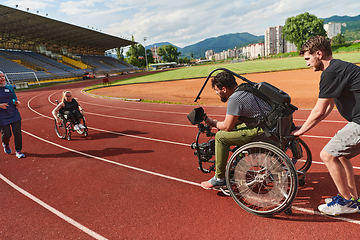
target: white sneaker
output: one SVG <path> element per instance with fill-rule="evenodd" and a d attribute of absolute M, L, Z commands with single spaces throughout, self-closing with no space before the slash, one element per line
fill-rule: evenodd
<path fill-rule="evenodd" d="M 352 200 L 347 200 L 343 198 L 339 195 L 337 195 L 337 196 L 333 198 L 331 202 L 318 206 L 319 211 L 323 213 L 328 215 L 337 216 L 341 214 L 346 214 L 358 212 L 357 202 Z"/>
<path fill-rule="evenodd" d="M 74 126 L 74 130 L 76 131 L 80 130 L 79 125 L 77 124 L 75 125 Z"/>
<path fill-rule="evenodd" d="M 87 127 L 83 126 L 80 122 L 78 125 L 78 127 L 81 129 L 85 129 Z"/>

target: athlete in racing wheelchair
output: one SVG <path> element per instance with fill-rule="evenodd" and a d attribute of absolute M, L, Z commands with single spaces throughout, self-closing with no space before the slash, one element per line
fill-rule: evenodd
<path fill-rule="evenodd" d="M 297 108 L 290 104 L 290 97 L 282 91 L 266 83 L 254 83 L 224 68 L 220 68 L 211 72 L 206 80 L 195 101 L 199 99 L 200 95 L 212 73 L 218 70 L 223 70 L 212 79 L 212 86 L 223 102 L 228 101 L 227 113 L 224 121 L 218 121 L 207 117 L 202 108 L 196 108 L 187 117 L 193 125 L 198 124 L 199 131 L 195 141 L 191 147 L 196 150 L 194 154 L 198 157 L 200 168 L 205 174 L 215 170 L 215 176 L 208 181 L 202 182 L 201 186 L 206 189 L 220 188 L 225 194 L 231 195 L 237 204 L 247 211 L 255 215 L 266 216 L 282 212 L 291 214 L 291 205 L 297 193 L 298 184 L 303 185 L 306 172 L 311 164 L 311 151 L 301 139 L 289 135 L 295 127 L 292 121 L 292 114 Z M 204 132 L 210 139 L 204 143 L 199 143 L 200 136 Z M 234 75 L 247 82 L 238 86 L 235 80 Z M 295 168 L 296 161 L 304 161 L 299 168 Z M 211 132 L 211 127 L 216 127 L 219 131 L 215 134 Z M 203 167 L 203 163 L 214 164 L 207 169 Z M 303 177 L 299 183 L 298 174 L 302 173 Z M 302 148 L 305 149 L 305 162 L 303 159 Z M 233 153 L 228 162 L 228 157 L 230 149 Z M 238 146 L 231 150 L 229 146 Z M 216 161 L 210 159 L 215 155 Z M 269 92 L 269 97 L 264 94 Z M 215 141 L 211 138 L 215 136 Z M 202 124 L 203 120 L 206 125 Z"/>
<path fill-rule="evenodd" d="M 55 120 L 55 130 L 59 138 L 63 139 L 67 137 L 68 140 L 71 140 L 71 133 L 75 131 L 86 136 L 88 135 L 88 130 L 85 122 L 85 118 L 83 114 L 84 109 L 81 106 L 76 100 L 76 99 L 72 97 L 72 92 L 65 90 L 63 92 L 62 101 L 59 103 L 56 99 L 57 106 L 53 109 L 52 114 Z"/>

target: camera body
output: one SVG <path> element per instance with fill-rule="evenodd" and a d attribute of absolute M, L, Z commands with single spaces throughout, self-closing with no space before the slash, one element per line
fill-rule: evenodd
<path fill-rule="evenodd" d="M 214 154 L 215 156 L 215 140 L 213 139 L 211 139 L 203 143 L 198 143 L 194 142 L 191 144 L 191 148 L 194 149 L 195 149 L 194 155 L 200 158 L 204 161 L 207 161 L 211 159 Z M 205 127 L 204 125 L 200 123 L 198 126 L 200 132 L 205 132 L 206 136 L 210 137 L 213 136 L 211 130 L 210 126 L 206 125 Z"/>
<path fill-rule="evenodd" d="M 206 173 L 210 173 L 210 172 L 215 170 L 215 160 L 211 160 L 215 153 L 215 140 L 211 138 L 213 138 L 216 134 L 211 132 L 211 126 L 205 125 L 202 123 L 206 117 L 206 115 L 201 107 L 194 109 L 189 113 L 187 117 L 193 125 L 198 125 L 198 132 L 196 137 L 196 141 L 191 144 L 191 148 L 195 150 L 194 155 L 197 156 L 199 164 L 199 168 L 202 172 Z M 207 142 L 199 143 L 199 138 L 201 134 L 205 134 L 209 139 Z M 213 164 L 208 168 L 202 167 L 204 163 L 208 163 Z"/>

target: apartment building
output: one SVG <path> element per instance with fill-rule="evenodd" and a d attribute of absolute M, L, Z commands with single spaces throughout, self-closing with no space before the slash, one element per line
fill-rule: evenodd
<path fill-rule="evenodd" d="M 342 26 L 346 27 L 346 23 L 341 23 L 329 22 L 328 24 L 324 24 L 324 29 L 325 29 L 327 33 L 327 37 L 331 39 L 332 37 L 337 36 L 340 32 L 341 34 L 341 28 Z"/>
<path fill-rule="evenodd" d="M 274 27 L 269 27 L 265 32 L 264 41 L 265 39 L 265 55 L 277 54 L 282 53 L 286 53 L 294 51 L 296 51 L 296 49 L 295 45 L 288 42 L 282 37 L 282 26 L 278 26 Z"/>

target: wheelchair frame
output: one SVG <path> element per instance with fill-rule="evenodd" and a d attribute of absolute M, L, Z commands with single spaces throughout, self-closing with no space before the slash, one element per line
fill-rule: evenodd
<path fill-rule="evenodd" d="M 55 131 L 58 137 L 62 139 L 68 138 L 67 139 L 67 140 L 71 140 L 71 136 L 72 132 L 77 132 L 85 137 L 88 136 L 88 130 L 85 119 L 85 116 L 80 112 L 79 118 L 80 122 L 85 128 L 85 129 L 74 130 L 74 125 L 71 120 L 67 120 L 64 116 L 63 114 L 59 113 L 56 115 L 62 120 L 62 124 L 59 126 L 56 121 L 56 119 L 54 119 L 55 123 Z M 58 104 L 58 100 L 54 101 Z"/>
<path fill-rule="evenodd" d="M 287 117 L 277 119 L 278 123 L 278 127 L 277 131 L 271 131 L 270 135 L 262 134 L 254 137 L 252 141 L 244 145 L 231 150 L 232 154 L 226 166 L 226 188 L 220 188 L 224 194 L 231 196 L 238 205 L 249 213 L 259 216 L 269 216 L 283 212 L 288 215 L 292 213 L 291 207 L 297 193 L 299 185 L 304 185 L 306 172 L 310 167 L 312 160 L 311 151 L 304 141 L 298 137 L 293 136 L 289 136 L 289 123 L 292 123 L 292 114 Z M 191 148 L 195 150 L 194 154 L 198 157 L 199 169 L 206 174 L 215 171 L 215 160 L 211 160 L 215 153 L 215 141 L 213 138 L 216 134 L 211 132 L 211 127 L 202 123 L 206 115 L 201 107 L 193 110 L 187 117 L 193 125 L 198 125 L 198 132 L 196 136 L 196 141 L 191 144 Z M 195 100 L 195 102 L 200 98 L 200 94 L 211 74 L 217 70 L 225 70 L 231 73 L 231 71 L 222 68 L 212 71 Z M 199 143 L 201 134 L 205 134 L 208 139 L 205 143 Z M 207 163 L 207 167 L 203 166 Z"/>

